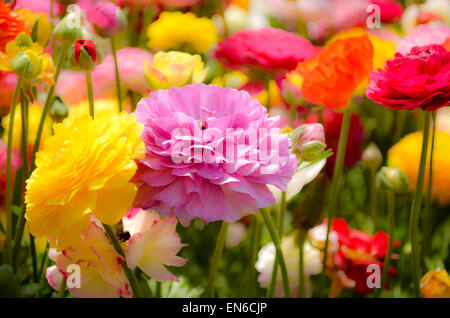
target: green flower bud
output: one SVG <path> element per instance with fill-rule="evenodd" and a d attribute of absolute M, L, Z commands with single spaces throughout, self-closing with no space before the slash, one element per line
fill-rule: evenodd
<path fill-rule="evenodd" d="M 382 164 L 383 158 L 383 157 L 379 149 L 376 144 L 372 142 L 369 145 L 364 151 L 362 155 L 362 161 L 365 166 L 369 168 L 374 170 L 378 169 L 381 164 Z"/>
<path fill-rule="evenodd" d="M 12 67 L 15 74 L 26 79 L 31 79 L 35 78 L 40 74 L 42 67 L 42 58 L 32 50 L 25 50 L 27 51 L 20 52 L 13 58 L 12 63 Z"/>
<path fill-rule="evenodd" d="M 54 32 L 54 37 L 62 43 L 67 44 L 71 44 L 81 37 L 82 31 L 79 14 L 75 11 L 66 15 L 55 28 L 53 32 Z"/>
<path fill-rule="evenodd" d="M 316 123 L 312 124 L 306 124 L 299 127 L 294 130 L 291 134 L 292 145 L 293 149 L 297 152 L 302 160 L 308 161 L 312 161 L 318 158 L 322 154 L 326 147 L 325 140 L 323 125 Z"/>
<path fill-rule="evenodd" d="M 326 199 L 326 195 L 325 195 L 328 184 L 327 177 L 323 174 L 319 174 L 307 187 L 302 195 L 298 206 L 293 215 L 293 224 L 297 227 L 303 230 L 308 230 L 313 227 L 320 223 L 322 212 L 325 207 Z"/>
<path fill-rule="evenodd" d="M 31 47 L 33 43 L 32 39 L 29 34 L 25 32 L 20 32 L 16 37 L 14 41 L 15 45 L 19 47 Z"/>
<path fill-rule="evenodd" d="M 407 177 L 402 173 L 400 169 L 392 167 L 387 167 L 385 166 L 380 169 L 376 176 L 376 181 L 375 179 L 377 189 L 384 192 L 387 191 L 392 191 L 396 193 L 403 193 L 408 191 L 409 181 Z"/>
<path fill-rule="evenodd" d="M 69 115 L 69 108 L 67 105 L 60 96 L 55 96 L 53 103 L 50 110 L 50 115 L 55 122 L 60 122 L 64 119 Z"/>

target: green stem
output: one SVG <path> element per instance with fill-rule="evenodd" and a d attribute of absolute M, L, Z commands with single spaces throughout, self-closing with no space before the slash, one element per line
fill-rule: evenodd
<path fill-rule="evenodd" d="M 387 205 L 389 224 L 389 235 L 388 250 L 384 262 L 381 283 L 381 285 L 376 295 L 379 296 L 384 287 L 386 283 L 391 262 L 393 247 L 394 237 L 395 215 L 395 193 L 392 191 L 388 191 L 386 195 L 387 195 Z"/>
<path fill-rule="evenodd" d="M 280 264 L 282 277 L 282 281 L 284 293 L 285 297 L 290 298 L 292 297 L 290 288 L 287 269 L 283 253 L 281 247 L 280 243 L 280 239 L 276 231 L 275 226 L 269 213 L 266 209 L 261 209 L 262 216 L 267 227 L 272 240 L 274 244 L 276 250 L 276 254 Z"/>
<path fill-rule="evenodd" d="M 18 77 L 16 86 L 14 92 L 10 110 L 10 114 L 8 130 L 7 155 L 6 172 L 6 204 L 7 220 L 6 243 L 6 257 L 7 263 L 12 264 L 12 235 L 13 229 L 12 196 L 12 144 L 14 124 L 15 111 L 21 86 L 22 86 L 22 78 Z"/>
<path fill-rule="evenodd" d="M 299 287 L 299 297 L 301 298 L 305 298 L 306 296 L 306 281 L 304 269 L 304 245 L 306 234 L 306 232 L 301 229 L 299 235 Z"/>
<path fill-rule="evenodd" d="M 36 249 L 34 236 L 30 233 L 29 234 L 30 246 L 30 250 L 32 258 L 33 276 L 33 277 L 34 282 L 37 282 L 38 278 L 37 259 L 37 254 Z"/>
<path fill-rule="evenodd" d="M 59 290 L 57 296 L 57 298 L 64 298 L 66 290 L 66 280 L 63 278 L 62 278 Z"/>
<path fill-rule="evenodd" d="M 89 107 L 89 113 L 92 118 L 94 118 L 94 105 L 93 88 L 92 81 L 91 70 L 87 70 L 85 71 L 86 77 L 87 89 L 88 93 Z"/>
<path fill-rule="evenodd" d="M 207 289 L 207 297 L 211 298 L 215 296 L 215 282 L 218 270 L 218 266 L 220 258 L 222 254 L 224 246 L 229 225 L 229 223 L 222 221 L 216 244 L 211 263 L 210 271 L 208 276 Z"/>
<path fill-rule="evenodd" d="M 423 137 L 421 155 L 417 182 L 412 204 L 410 218 L 410 227 L 409 225 L 411 244 L 412 246 L 411 263 L 414 287 L 414 292 L 416 297 L 421 297 L 420 284 L 421 272 L 421 268 L 419 240 L 419 223 L 420 213 L 423 197 L 423 189 L 425 170 L 429 138 L 430 126 L 430 112 L 425 111 L 425 120 L 423 130 Z"/>
<path fill-rule="evenodd" d="M 393 141 L 396 142 L 401 138 L 404 132 L 405 128 L 405 126 L 409 113 L 405 111 L 401 111 L 399 112 L 395 112 L 397 113 L 396 120 L 396 126 Z"/>
<path fill-rule="evenodd" d="M 23 177 L 23 181 L 21 185 L 25 185 L 25 182 L 28 175 L 28 117 L 28 101 L 25 95 L 22 90 L 21 95 L 21 107 L 22 129 L 21 148 L 23 164 L 22 165 Z M 17 269 L 17 262 L 18 254 L 21 244 L 25 223 L 25 208 L 26 207 L 22 206 L 22 212 L 19 218 L 15 234 L 14 242 L 15 242 L 13 253 L 13 260 L 14 268 Z M 20 192 L 22 195 L 23 187 L 21 186 Z"/>
<path fill-rule="evenodd" d="M 332 218 L 335 216 L 335 212 L 337 208 L 339 190 L 340 188 L 345 156 L 350 123 L 351 113 L 350 106 L 345 110 L 341 126 L 341 129 L 336 157 L 336 159 L 331 187 L 330 203 L 328 207 L 328 221 L 326 237 L 324 250 L 323 273 L 326 269 L 329 241 L 329 235 L 331 227 L 332 222 Z"/>
<path fill-rule="evenodd" d="M 376 177 L 376 170 L 372 168 L 368 168 L 370 169 L 370 192 L 371 212 L 373 225 L 373 229 L 375 232 L 376 228 L 377 210 L 377 194 L 375 181 Z"/>
<path fill-rule="evenodd" d="M 296 106 L 298 106 L 291 103 L 289 103 L 290 116 L 289 121 L 289 125 L 292 129 L 293 128 L 294 122 L 296 118 Z"/>
<path fill-rule="evenodd" d="M 281 197 L 279 208 L 278 223 L 277 225 L 278 229 L 278 234 L 280 238 L 281 239 L 282 239 L 284 232 L 284 222 L 287 203 L 286 200 L 286 192 L 282 192 Z M 278 261 L 277 255 L 275 255 L 274 261 L 269 289 L 268 288 L 267 294 L 269 298 L 273 298 L 275 293 L 276 281 L 278 273 L 279 262 Z"/>
<path fill-rule="evenodd" d="M 250 291 L 248 294 L 252 293 L 255 289 L 256 274 L 256 270 L 255 265 L 257 261 L 258 251 L 260 246 L 261 232 L 261 223 L 257 217 L 253 216 L 252 220 L 253 226 L 250 245 L 250 256 L 251 254 L 250 264 L 249 283 L 248 288 Z M 253 296 L 255 295 L 250 295 Z"/>
<path fill-rule="evenodd" d="M 39 268 L 38 277 L 38 283 L 42 286 L 43 281 L 45 273 L 45 269 L 47 268 L 49 258 L 48 257 L 49 248 L 49 244 L 47 241 L 46 246 L 44 252 L 42 256 L 41 264 Z"/>
<path fill-rule="evenodd" d="M 56 84 L 68 53 L 70 46 L 64 43 L 61 49 L 57 64 L 54 76 L 54 84 L 50 87 L 44 106 L 37 131 L 36 136 L 35 142 L 33 148 L 31 166 L 29 173 L 31 174 L 36 166 L 35 165 L 35 159 L 36 153 L 39 149 L 42 134 L 46 118 L 47 115 L 53 102 L 54 92 Z"/>
<path fill-rule="evenodd" d="M 155 295 L 156 293 L 155 297 L 157 298 L 161 298 L 161 282 L 159 281 L 157 282 L 156 283 L 156 290 Z"/>
<path fill-rule="evenodd" d="M 431 230 L 432 220 L 432 211 L 431 207 L 432 201 L 432 194 L 433 172 L 433 158 L 435 142 L 436 128 L 436 117 L 437 111 L 433 111 L 432 116 L 433 123 L 433 127 L 431 141 L 431 149 L 429 165 L 429 172 L 427 188 L 427 194 L 425 198 L 425 204 L 423 221 L 424 223 L 424 240 L 422 257 L 424 260 L 427 255 L 427 252 L 430 247 Z"/>
<path fill-rule="evenodd" d="M 122 265 L 124 271 L 130 283 L 131 287 L 133 291 L 133 297 L 138 298 L 142 298 L 143 296 L 141 288 L 134 274 L 127 265 L 125 261 Z M 111 226 L 107 224 L 103 224 L 106 233 L 110 241 L 117 253 L 121 255 L 126 260 L 126 256 L 118 239 L 114 231 Z"/>
<path fill-rule="evenodd" d="M 120 80 L 119 71 L 116 53 L 116 47 L 115 43 L 114 36 L 111 36 L 110 39 L 112 52 L 114 60 L 115 71 L 116 83 L 116 87 L 117 95 L 119 106 L 119 112 L 122 112 L 123 107 L 122 106 L 122 97 Z"/>

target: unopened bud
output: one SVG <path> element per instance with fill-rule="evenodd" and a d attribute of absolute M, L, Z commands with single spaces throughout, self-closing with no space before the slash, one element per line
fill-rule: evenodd
<path fill-rule="evenodd" d="M 293 149 L 298 152 L 301 159 L 307 161 L 312 161 L 318 158 L 323 152 L 326 146 L 323 125 L 316 123 L 314 124 L 306 124 L 299 127 L 294 130 L 291 135 Z"/>
<path fill-rule="evenodd" d="M 328 183 L 326 176 L 323 174 L 319 174 L 307 187 L 301 197 L 300 202 L 297 208 L 294 212 L 293 217 L 293 224 L 298 228 L 304 230 L 308 230 L 313 227 L 320 223 L 322 212 L 325 206 L 326 201 L 326 197 L 325 195 Z"/>
<path fill-rule="evenodd" d="M 26 79 L 32 79 L 36 77 L 40 74 L 42 67 L 42 58 L 32 50 L 25 50 L 27 51 L 20 52 L 13 58 L 12 63 L 12 67 L 15 74 Z"/>
<path fill-rule="evenodd" d="M 53 101 L 53 103 L 50 110 L 50 115 L 55 122 L 60 122 L 64 119 L 69 115 L 69 108 L 65 102 L 64 102 L 60 96 L 56 96 Z"/>
<path fill-rule="evenodd" d="M 127 23 L 126 18 L 123 12 L 120 7 L 110 2 L 98 2 L 95 6 L 92 11 L 88 13 L 88 18 L 92 23 L 97 34 L 103 37 L 109 37 L 115 34 L 120 32 L 126 28 Z"/>
<path fill-rule="evenodd" d="M 408 191 L 409 181 L 406 176 L 402 173 L 400 169 L 392 167 L 382 167 L 376 176 L 376 186 L 378 190 L 383 191 L 392 191 L 396 193 L 403 193 Z"/>
<path fill-rule="evenodd" d="M 32 47 L 33 42 L 32 39 L 29 34 L 25 32 L 20 32 L 16 37 L 14 41 L 14 44 L 18 47 Z"/>
<path fill-rule="evenodd" d="M 81 37 L 82 32 L 79 14 L 76 10 L 67 14 L 54 29 L 54 37 L 62 43 L 67 44 L 71 44 Z"/>
<path fill-rule="evenodd" d="M 303 96 L 301 93 L 300 89 L 290 81 L 286 79 L 283 79 L 281 83 L 281 95 L 282 97 L 288 104 L 296 106 L 301 104 L 303 101 Z"/>
<path fill-rule="evenodd" d="M 374 170 L 378 169 L 381 164 L 382 164 L 383 158 L 383 157 L 379 149 L 376 145 L 376 144 L 372 142 L 369 145 L 364 151 L 362 155 L 362 161 L 365 166 L 369 168 Z"/>
<path fill-rule="evenodd" d="M 84 70 L 88 70 L 93 68 L 97 61 L 97 55 L 98 57 L 96 45 L 93 41 L 81 39 L 76 41 L 71 51 L 71 56 L 70 60 L 73 66 Z"/>

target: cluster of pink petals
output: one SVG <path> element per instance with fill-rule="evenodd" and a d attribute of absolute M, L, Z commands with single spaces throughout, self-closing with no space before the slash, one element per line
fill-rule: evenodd
<path fill-rule="evenodd" d="M 184 266 L 188 260 L 175 255 L 187 244 L 182 244 L 176 230 L 177 218 L 169 218 L 161 219 L 160 215 L 154 212 L 136 208 L 130 209 L 122 219 L 124 231 L 131 235 L 126 252 L 126 256 L 127 264 L 130 269 L 139 268 L 150 277 L 158 281 L 179 281 L 165 266 Z"/>
<path fill-rule="evenodd" d="M 197 3 L 201 1 L 202 0 L 129 0 L 128 2 L 132 4 L 135 4 L 143 6 L 147 6 L 155 4 L 160 4 L 166 6 L 172 7 L 179 8 L 190 6 Z"/>
<path fill-rule="evenodd" d="M 14 8 L 17 9 L 29 9 L 37 13 L 41 12 L 46 14 L 49 19 L 51 16 L 51 1 L 53 0 L 16 0 Z M 53 12 L 54 16 L 57 16 L 63 13 L 64 9 L 62 5 L 57 1 L 53 1 Z"/>
<path fill-rule="evenodd" d="M 373 4 L 379 6 L 381 15 L 381 21 L 385 23 L 389 23 L 401 17 L 403 12 L 403 6 L 398 2 L 394 0 L 369 0 L 370 4 Z"/>
<path fill-rule="evenodd" d="M 378 72 L 370 72 L 371 83 L 367 86 L 367 96 L 375 102 L 393 109 L 405 109 L 409 110 L 417 108 L 421 108 L 425 110 L 431 111 L 450 104 L 450 53 L 442 45 L 428 45 L 430 46 L 413 47 L 409 53 L 405 55 L 397 52 L 393 59 L 387 61 L 385 70 L 380 69 Z"/>
<path fill-rule="evenodd" d="M 119 69 L 119 73 L 122 89 L 127 89 L 147 95 L 149 91 L 148 85 L 145 79 L 143 65 L 144 61 L 153 62 L 153 55 L 147 51 L 142 49 L 132 47 L 128 47 L 117 51 L 117 56 Z M 55 91 L 69 104 L 74 104 L 87 99 L 87 92 L 84 73 L 72 71 L 62 71 Z M 116 96 L 115 85 L 114 59 L 111 53 L 103 59 L 102 63 L 94 68 L 92 74 L 94 93 L 94 98 L 103 98 Z"/>
<path fill-rule="evenodd" d="M 5 197 L 6 191 L 6 174 L 7 152 L 7 146 L 1 139 L 0 142 L 0 197 L 1 199 Z M 12 149 L 11 163 L 12 173 L 12 180 L 14 180 L 14 176 L 17 169 L 19 168 L 21 164 L 21 160 L 19 152 L 17 149 Z"/>
<path fill-rule="evenodd" d="M 249 68 L 260 70 L 278 71 L 277 70 L 287 71 L 295 69 L 298 63 L 312 57 L 320 50 L 302 37 L 296 34 L 273 28 L 262 28 L 254 30 L 242 30 L 218 43 L 218 47 L 215 52 L 215 57 L 228 67 L 240 70 L 246 70 Z"/>
<path fill-rule="evenodd" d="M 414 29 L 408 36 L 402 37 L 398 44 L 396 51 L 404 55 L 408 53 L 413 47 L 418 46 L 432 45 L 433 44 L 441 45 L 445 43 L 447 39 L 450 39 L 450 27 L 442 24 L 421 24 Z"/>
<path fill-rule="evenodd" d="M 198 217 L 207 222 L 219 220 L 234 222 L 244 216 L 276 202 L 267 184 L 271 184 L 283 190 L 297 168 L 297 157 L 289 151 L 289 137 L 279 132 L 279 117 L 269 118 L 266 109 L 262 106 L 246 92 L 211 85 L 197 84 L 183 87 L 156 91 L 139 103 L 136 110 L 137 120 L 144 125 L 142 138 L 146 146 L 146 158 L 138 161 L 138 170 L 133 180 L 137 185 L 139 190 L 134 205 L 146 209 L 151 208 L 167 217 L 177 217 L 188 220 Z M 210 163 L 200 158 L 193 157 L 191 149 L 217 149 L 220 145 L 230 147 L 226 152 L 233 150 L 234 159 L 219 158 L 216 162 Z M 258 141 L 248 147 L 245 139 L 246 133 L 251 130 L 259 132 Z M 203 136 L 212 131 L 219 131 L 223 137 L 199 140 L 197 133 L 201 126 Z M 179 141 L 187 141 L 191 146 L 187 149 L 179 150 L 175 147 Z M 172 154 L 188 159 L 183 162 L 175 163 Z M 270 140 L 277 141 L 277 149 L 272 149 Z M 269 160 L 263 160 L 263 151 L 270 154 Z M 265 150 L 259 149 L 261 144 L 267 146 Z M 250 155 L 257 160 L 248 160 Z M 277 155 L 277 161 L 271 160 Z"/>
<path fill-rule="evenodd" d="M 126 260 L 114 250 L 102 227 L 93 219 L 88 230 L 82 233 L 82 239 L 77 246 L 72 246 L 60 252 L 52 248 L 49 253 L 49 258 L 56 263 L 47 269 L 46 276 L 49 283 L 55 290 L 59 290 L 62 279 L 69 280 L 67 286 L 69 291 L 74 297 L 91 298 L 95 298 L 132 297 L 132 292 L 131 287 L 122 268 L 121 264 Z M 80 270 L 80 286 L 70 286 L 69 282 L 71 282 L 70 275 L 76 273 L 73 269 L 73 265 L 78 265 Z"/>

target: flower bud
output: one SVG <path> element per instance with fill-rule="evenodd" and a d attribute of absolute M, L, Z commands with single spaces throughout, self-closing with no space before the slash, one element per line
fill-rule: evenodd
<path fill-rule="evenodd" d="M 33 42 L 29 34 L 25 32 L 20 32 L 16 37 L 14 41 L 14 44 L 18 47 L 32 47 Z"/>
<path fill-rule="evenodd" d="M 382 164 L 383 158 L 383 157 L 379 149 L 376 145 L 376 144 L 372 142 L 369 145 L 364 151 L 362 155 L 362 161 L 365 166 L 369 168 L 374 170 L 378 169 L 381 164 Z"/>
<path fill-rule="evenodd" d="M 12 60 L 12 68 L 15 74 L 26 79 L 32 79 L 36 77 L 40 74 L 42 67 L 42 58 L 32 50 L 27 50 L 18 53 Z"/>
<path fill-rule="evenodd" d="M 88 70 L 93 68 L 97 61 L 97 50 L 96 45 L 93 41 L 89 40 L 79 39 L 75 43 L 71 52 L 71 62 L 74 67 L 80 68 L 84 70 Z"/>
<path fill-rule="evenodd" d="M 425 298 L 450 298 L 450 277 L 445 269 L 439 269 L 428 272 L 421 280 L 420 283 L 422 293 Z"/>
<path fill-rule="evenodd" d="M 43 47 L 45 47 L 49 41 L 50 40 L 51 30 L 51 26 L 45 14 L 41 13 L 42 14 L 37 14 L 33 23 L 31 34 L 33 41 L 36 42 Z"/>
<path fill-rule="evenodd" d="M 286 101 L 288 104 L 296 106 L 302 104 L 304 100 L 302 95 L 300 89 L 290 81 L 286 79 L 283 79 L 281 83 L 281 95 L 284 101 Z"/>
<path fill-rule="evenodd" d="M 50 115 L 55 122 L 62 122 L 62 120 L 66 118 L 69 114 L 69 108 L 67 105 L 60 96 L 55 96 L 53 103 L 50 109 Z"/>
<path fill-rule="evenodd" d="M 376 181 L 375 179 L 377 189 L 381 191 L 393 191 L 396 193 L 403 193 L 407 191 L 409 185 L 409 181 L 406 176 L 402 173 L 400 169 L 392 167 L 382 167 L 376 176 Z"/>
<path fill-rule="evenodd" d="M 322 212 L 325 206 L 326 200 L 326 196 L 325 194 L 328 183 L 327 179 L 324 174 L 319 174 L 308 186 L 301 197 L 299 204 L 293 215 L 293 224 L 297 227 L 304 230 L 308 230 L 320 223 Z"/>
<path fill-rule="evenodd" d="M 67 44 L 71 44 L 81 37 L 82 30 L 81 27 L 79 12 L 74 11 L 67 14 L 54 29 L 54 37 L 62 43 Z"/>
<path fill-rule="evenodd" d="M 292 143 L 294 150 L 298 152 L 302 160 L 308 161 L 312 161 L 316 159 L 321 155 L 324 150 L 326 146 L 323 125 L 316 123 L 314 124 L 306 124 L 299 127 L 294 130 L 291 135 Z"/>
<path fill-rule="evenodd" d="M 122 10 L 118 6 L 113 3 L 109 2 L 98 2 L 94 7 L 88 14 L 88 20 L 92 23 L 95 30 L 98 35 L 102 37 L 109 37 L 115 34 L 120 32 L 126 28 L 127 23 L 126 18 Z"/>

